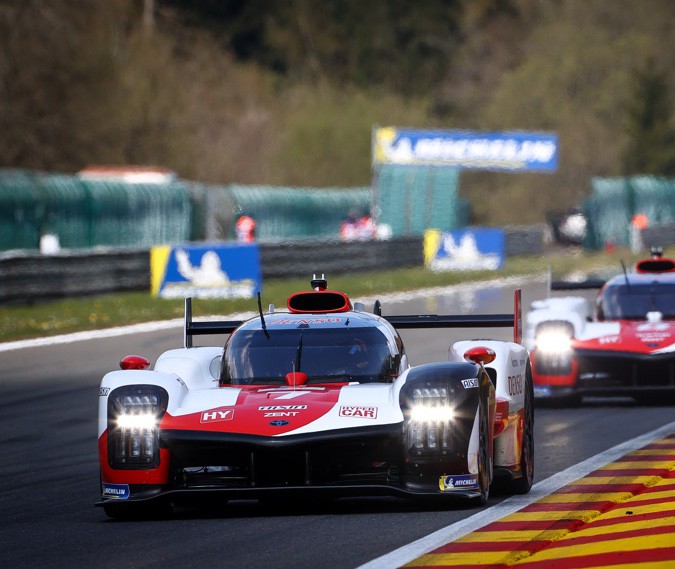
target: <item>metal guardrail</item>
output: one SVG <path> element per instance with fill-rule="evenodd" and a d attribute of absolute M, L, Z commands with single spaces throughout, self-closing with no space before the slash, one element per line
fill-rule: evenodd
<path fill-rule="evenodd" d="M 261 244 L 260 252 L 263 278 L 275 278 L 305 276 L 315 273 L 323 273 L 327 275 L 374 270 L 380 270 L 423 265 L 423 240 L 419 236 L 409 238 L 397 238 L 386 241 L 355 241 L 351 242 L 329 241 L 302 241 L 274 244 Z"/>
<path fill-rule="evenodd" d="M 8 252 L 0 254 L 0 304 L 24 304 L 61 298 L 127 291 L 150 291 L 149 248 L 134 249 L 96 249 L 66 250 L 56 255 L 45 255 L 35 252 Z M 335 240 L 302 240 L 290 242 L 260 244 L 261 264 L 263 279 L 307 276 L 317 272 L 329 275 L 419 266 L 423 266 L 423 239 L 419 237 L 403 237 L 385 241 L 366 241 L 342 242 Z M 539 227 L 506 227 L 506 256 L 521 255 L 535 255 L 543 253 L 543 229 Z"/>
<path fill-rule="evenodd" d="M 150 273 L 149 248 L 138 249 L 82 250 L 69 250 L 53 255 L 44 255 L 36 252 L 0 253 L 0 304 L 22 304 L 68 297 L 137 290 L 150 290 Z M 360 241 L 344 243 L 336 240 L 324 241 L 313 240 L 279 243 L 261 243 L 260 248 L 263 279 L 304 276 L 316 273 L 334 274 L 415 266 L 423 266 L 422 238 L 402 238 L 389 241 Z"/>
<path fill-rule="evenodd" d="M 149 249 L 118 250 L 72 250 L 54 255 L 44 255 L 37 253 L 5 253 L 0 256 L 0 302 L 8 304 L 23 304 L 60 298 L 103 293 L 139 290 L 150 290 Z"/>

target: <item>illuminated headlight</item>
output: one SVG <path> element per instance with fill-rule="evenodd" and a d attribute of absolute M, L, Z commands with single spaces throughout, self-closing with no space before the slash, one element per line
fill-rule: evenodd
<path fill-rule="evenodd" d="M 543 330 L 536 335 L 535 342 L 537 351 L 545 355 L 567 355 L 571 350 L 571 346 L 572 338 L 569 332 L 564 329 L 553 329 L 549 330 Z"/>
<path fill-rule="evenodd" d="M 449 404 L 447 387 L 431 387 L 429 388 L 415 388 L 412 392 L 413 400 L 409 415 L 408 436 L 408 448 L 420 454 L 443 452 L 451 447 L 451 432 L 454 410 Z"/>
<path fill-rule="evenodd" d="M 418 405 L 411 408 L 410 417 L 411 421 L 420 422 L 434 422 L 451 421 L 454 417 L 454 409 L 445 405 L 436 407 L 432 407 L 423 405 Z"/>
<path fill-rule="evenodd" d="M 122 414 L 117 419 L 117 424 L 119 428 L 133 430 L 151 430 L 156 428 L 157 424 L 157 417 L 153 414 L 147 413 L 145 414 Z"/>
<path fill-rule="evenodd" d="M 136 385 L 116 389 L 110 394 L 108 402 L 108 455 L 109 463 L 113 468 L 134 469 L 156 468 L 159 464 L 159 422 L 167 407 L 168 396 L 165 390 L 157 386 L 143 385 Z"/>

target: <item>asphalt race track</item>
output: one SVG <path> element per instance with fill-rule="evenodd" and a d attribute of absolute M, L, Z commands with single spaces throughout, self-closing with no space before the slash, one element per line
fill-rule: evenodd
<path fill-rule="evenodd" d="M 480 509 L 460 504 L 448 510 L 392 498 L 364 498 L 325 503 L 298 504 L 286 509 L 249 502 L 209 505 L 200 509 L 180 510 L 171 519 L 134 522 L 111 521 L 94 504 L 99 498 L 96 429 L 98 383 L 105 372 L 115 369 L 121 356 L 136 353 L 155 359 L 165 349 L 181 346 L 182 329 L 0 352 L 0 478 L 3 482 L 0 497 L 0 549 L 3 567 L 235 567 L 354 568 L 475 513 Z M 536 482 L 618 444 L 672 422 L 675 406 L 638 406 L 630 400 L 595 399 L 576 409 L 537 408 L 536 417 Z M 466 288 L 452 294 L 384 305 L 383 314 L 495 312 L 511 311 L 512 287 L 482 289 Z M 435 331 L 404 331 L 405 347 L 413 364 L 447 358 L 447 347 L 453 340 L 470 337 L 509 337 L 510 331 Z M 546 295 L 542 282 L 524 287 L 524 304 Z M 491 496 L 490 504 L 497 504 L 504 496 Z"/>

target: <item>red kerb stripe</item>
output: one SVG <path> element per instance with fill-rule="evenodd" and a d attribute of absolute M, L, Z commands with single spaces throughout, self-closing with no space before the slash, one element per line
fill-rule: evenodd
<path fill-rule="evenodd" d="M 616 505 L 616 502 L 610 501 L 596 501 L 592 502 L 568 502 L 546 503 L 537 502 L 523 508 L 518 512 L 542 512 L 565 511 L 594 510 L 601 512 L 607 511 Z"/>
<path fill-rule="evenodd" d="M 606 477 L 629 476 L 655 476 L 668 477 L 668 468 L 625 468 L 627 469 L 609 470 L 596 470 L 586 475 L 586 477 Z"/>
<path fill-rule="evenodd" d="M 627 455 L 614 461 L 615 463 L 628 462 L 635 462 L 658 461 L 675 461 L 675 451 L 673 454 L 663 455 Z"/>
<path fill-rule="evenodd" d="M 582 569 L 601 566 L 639 563 L 675 561 L 675 546 L 666 548 L 632 551 L 618 551 L 610 553 L 605 553 L 549 560 L 535 561 L 527 563 L 527 569 Z"/>
<path fill-rule="evenodd" d="M 477 531 L 482 532 L 519 531 L 534 531 L 557 530 L 573 530 L 578 528 L 584 524 L 583 520 L 571 519 L 558 519 L 560 520 L 512 521 L 500 521 L 491 523 Z"/>
<path fill-rule="evenodd" d="M 620 532 L 610 532 L 600 535 L 571 537 L 551 543 L 551 547 L 555 548 L 566 547 L 573 547 L 586 544 L 593 543 L 638 537 L 651 536 L 667 534 L 675 534 L 675 525 L 638 529 Z"/>
<path fill-rule="evenodd" d="M 478 542 L 455 542 L 444 545 L 431 552 L 435 554 L 444 553 L 467 553 L 494 552 L 505 551 L 503 552 L 524 551 L 533 553 L 542 549 L 552 544 L 551 540 L 530 540 L 528 541 Z"/>
<path fill-rule="evenodd" d="M 663 518 L 675 516 L 675 510 L 669 510 L 671 511 L 659 512 L 653 512 L 641 514 L 628 514 L 624 516 L 615 518 L 593 521 L 588 524 L 585 528 L 590 528 L 610 526 L 619 524 L 628 523 L 646 522 Z M 632 511 L 627 506 L 624 511 Z"/>
<path fill-rule="evenodd" d="M 573 484 L 562 488 L 553 493 L 556 494 L 581 493 L 588 493 L 592 494 L 597 493 L 602 493 L 629 492 L 633 494 L 637 494 L 642 492 L 647 488 L 644 484 L 634 483 L 627 484 L 625 483 L 619 483 L 615 484 L 611 483 L 605 484 Z"/>

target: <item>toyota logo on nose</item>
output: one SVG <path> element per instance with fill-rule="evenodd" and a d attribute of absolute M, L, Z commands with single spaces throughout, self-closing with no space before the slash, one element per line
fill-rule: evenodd
<path fill-rule="evenodd" d="M 285 420 L 274 420 L 276 421 L 271 421 L 269 424 L 272 426 L 277 427 L 281 427 L 289 424 L 289 421 Z"/>

